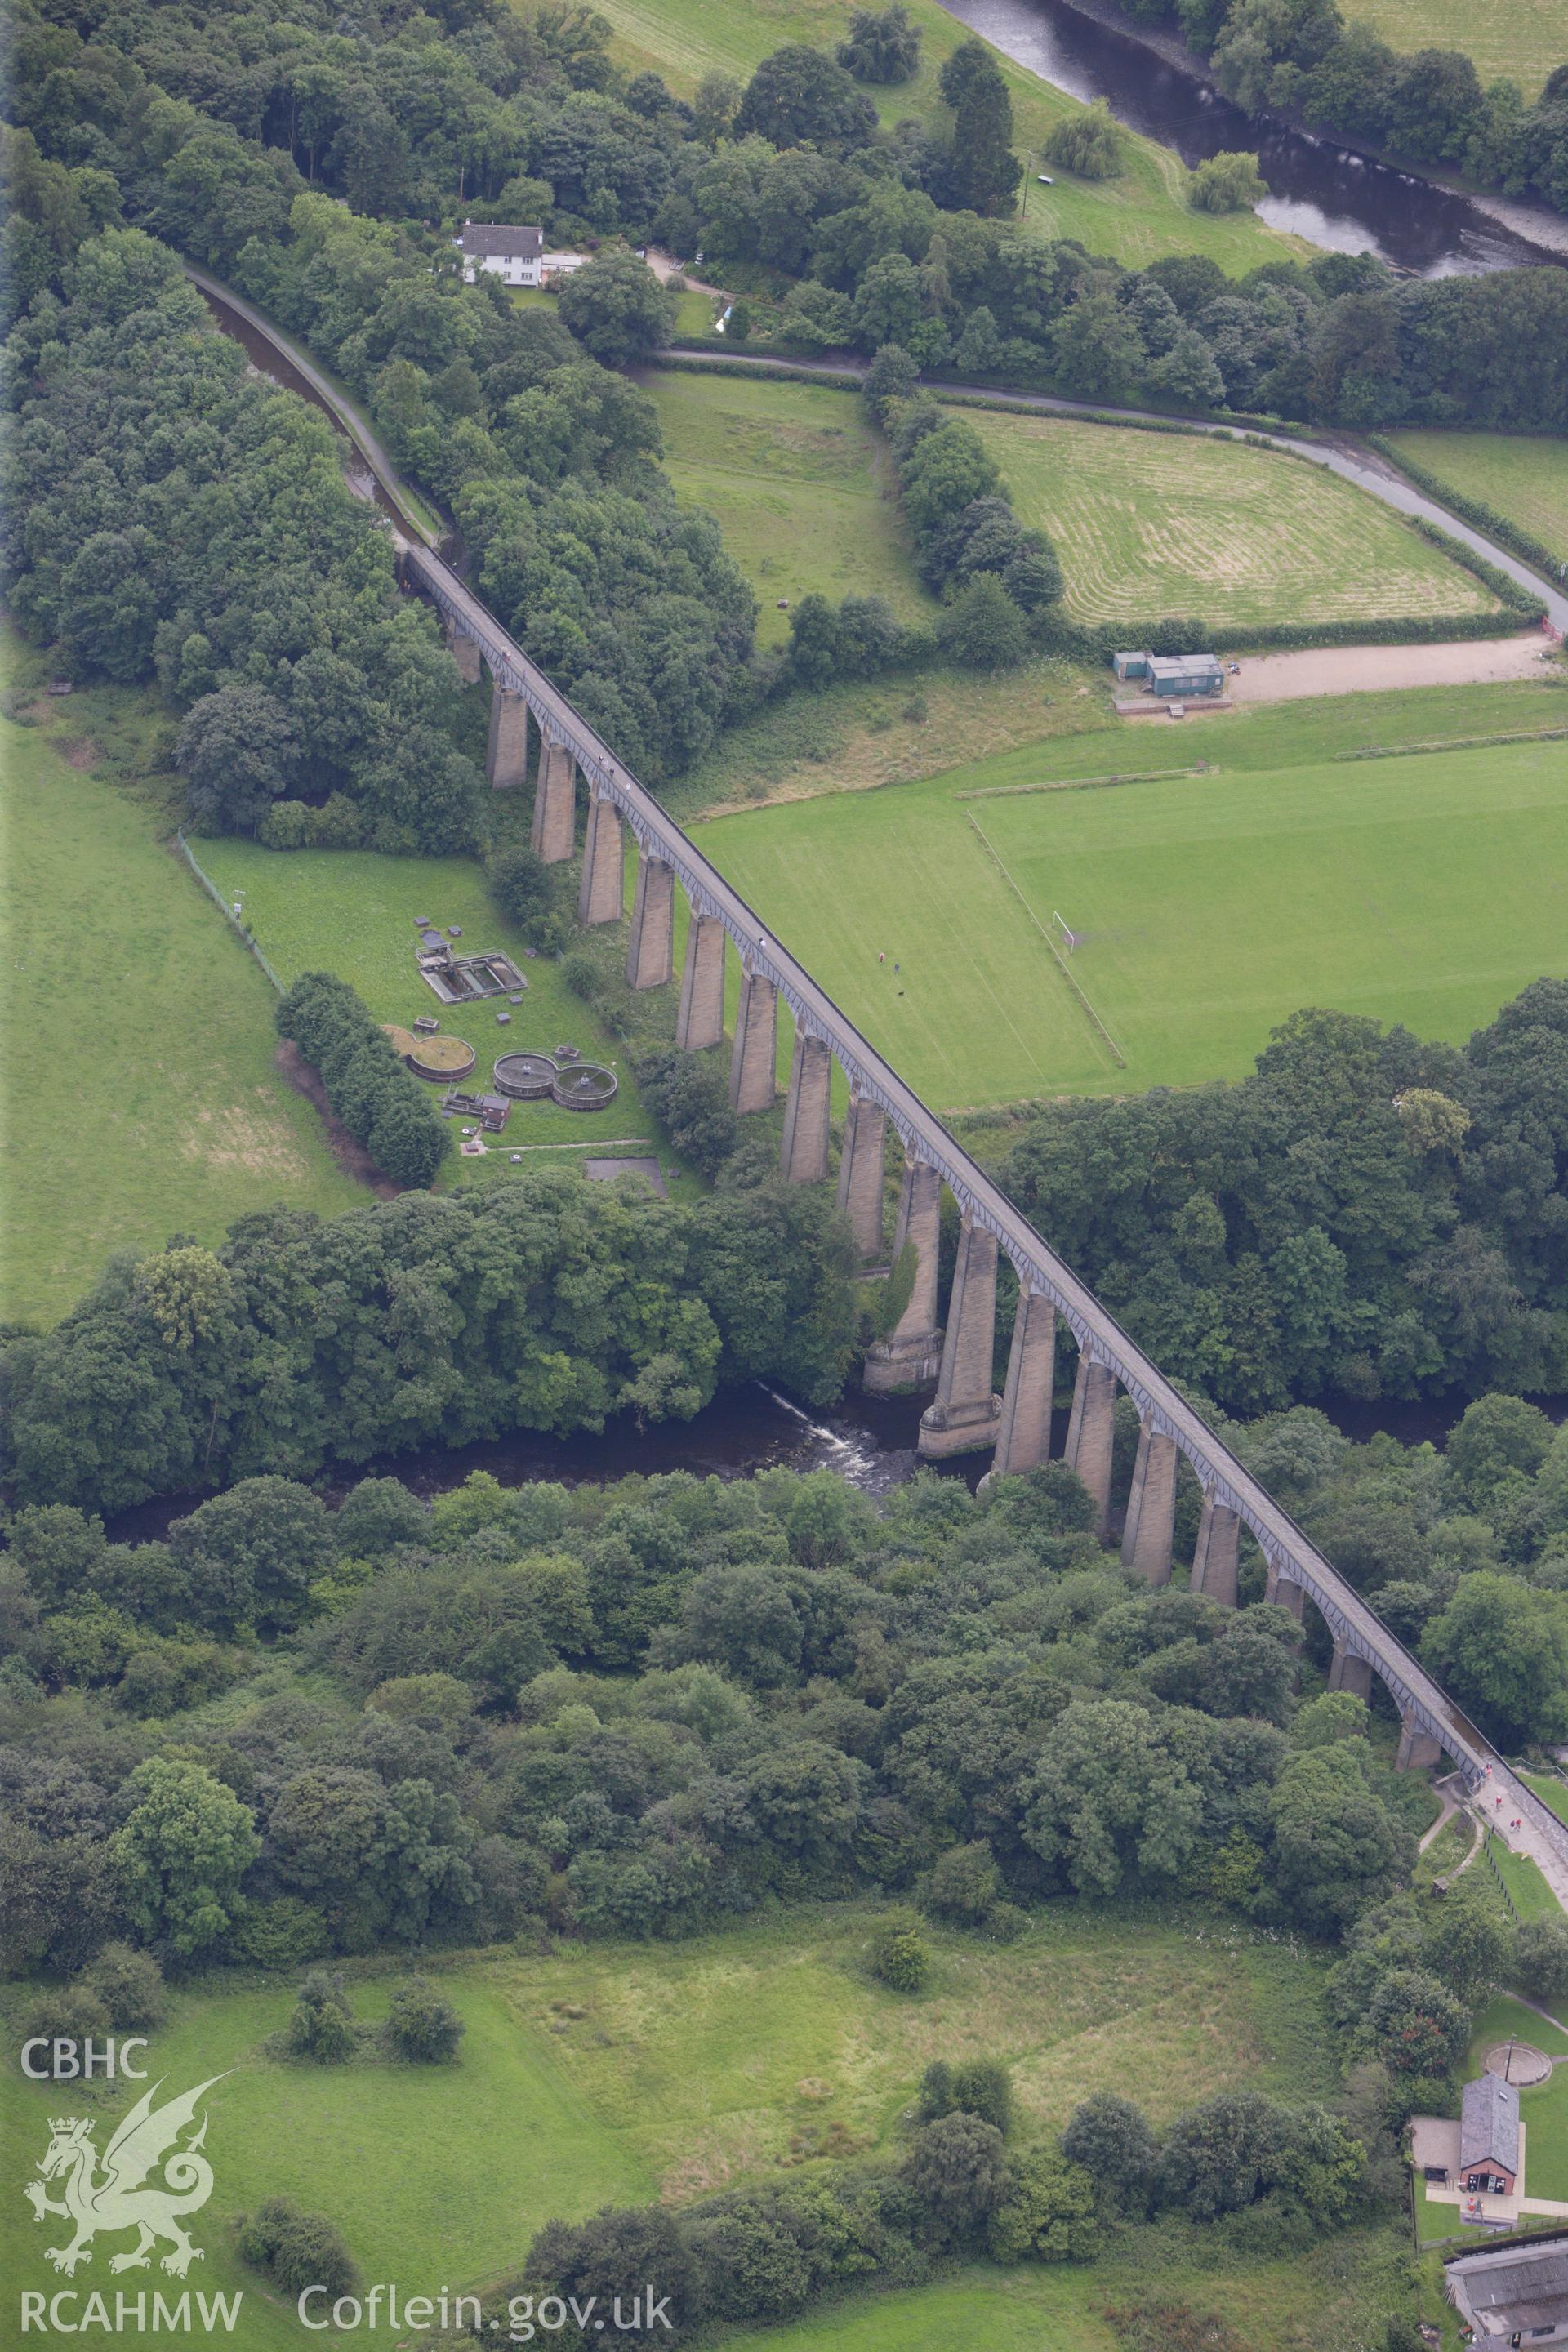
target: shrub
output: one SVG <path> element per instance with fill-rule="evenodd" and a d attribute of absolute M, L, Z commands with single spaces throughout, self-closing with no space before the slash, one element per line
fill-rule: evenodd
<path fill-rule="evenodd" d="M 988 1843 L 984 1841 L 949 1849 L 939 1857 L 931 1872 L 927 1893 L 927 1906 L 938 1916 L 968 1926 L 979 1926 L 989 1915 L 999 1891 L 999 1874 Z"/>
<path fill-rule="evenodd" d="M 535 947 L 547 953 L 558 951 L 570 933 L 569 919 L 561 900 L 560 868 L 546 865 L 526 843 L 509 843 L 492 851 L 486 861 L 486 879 L 491 896 L 500 912 Z"/>
<path fill-rule="evenodd" d="M 293 2296 L 312 2285 L 320 2285 L 332 2297 L 347 2292 L 355 2283 L 357 2270 L 339 2232 L 325 2217 L 303 2211 L 285 2197 L 268 2199 L 240 2223 L 237 2241 L 241 2255 Z"/>
<path fill-rule="evenodd" d="M 384 2027 L 385 2042 L 402 2058 L 416 2063 L 450 2063 L 467 2028 L 454 2008 L 428 1982 L 417 1978 L 393 1996 Z"/>
<path fill-rule="evenodd" d="M 913 1914 L 900 1911 L 888 1914 L 873 1931 L 869 1950 L 869 1967 L 874 1976 L 895 1990 L 907 1992 L 921 1991 L 930 1978 L 931 1951 Z"/>
<path fill-rule="evenodd" d="M 160 2024 L 166 2013 L 167 2002 L 162 1971 L 154 1957 L 119 1941 L 105 1946 L 80 1980 L 81 1987 L 103 2004 L 116 2032 L 140 2032 Z"/>
<path fill-rule="evenodd" d="M 350 2004 L 341 1976 L 330 1976 L 323 1970 L 312 1970 L 304 1981 L 298 2002 L 286 2032 L 286 2046 L 293 2054 L 321 2064 L 343 2063 L 354 2054 L 355 2038 Z"/>
<path fill-rule="evenodd" d="M 1089 2173 L 1053 2150 L 1041 2148 L 1008 2164 L 1001 2200 L 991 2216 L 987 2232 L 988 2251 L 1000 2262 L 1090 2260 L 1100 2252 L 1100 2234 L 1096 2214 L 1094 2184 Z"/>
<path fill-rule="evenodd" d="M 460 1722 L 474 1712 L 475 1696 L 468 1685 L 446 1672 L 437 1672 L 393 1676 L 372 1690 L 364 1703 L 367 1710 L 400 1718 L 432 1718 L 449 1727 Z"/>
<path fill-rule="evenodd" d="M 956 2111 L 977 2116 L 1005 2136 L 1012 2122 L 1012 2094 L 1009 2070 L 1002 2061 L 973 2060 L 952 2066 L 942 2061 L 933 2062 L 922 2078 L 917 2110 L 922 2121 L 929 2122 Z"/>
<path fill-rule="evenodd" d="M 21 2038 L 78 2042 L 90 2039 L 101 2042 L 112 2031 L 111 2014 L 103 1999 L 85 1982 L 51 1990 L 37 1997 L 25 2014 Z"/>
<path fill-rule="evenodd" d="M 592 1004 L 600 994 L 602 982 L 599 971 L 592 957 L 582 951 L 566 954 L 562 961 L 561 971 L 563 981 L 571 992 L 585 1004 Z"/>

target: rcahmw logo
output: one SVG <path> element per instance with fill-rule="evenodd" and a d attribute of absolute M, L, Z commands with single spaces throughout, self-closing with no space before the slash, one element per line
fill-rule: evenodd
<path fill-rule="evenodd" d="M 162 2083 L 144 2093 L 116 2127 L 100 2158 L 92 2118 L 68 2115 L 51 2118 L 49 2142 L 25 2192 L 40 2224 L 57 2217 L 73 2225 L 68 2241 L 44 2249 L 47 2261 L 68 2277 L 92 2260 L 94 2238 L 134 2230 L 137 2242 L 110 2259 L 111 2274 L 151 2267 L 155 2249 L 167 2244 L 160 2268 L 179 2280 L 204 2253 L 186 2232 L 185 2220 L 206 2204 L 213 2189 L 213 2168 L 202 2151 L 206 2131 L 205 2116 L 182 2146 L 180 2137 L 195 2122 L 201 2100 L 219 2077 L 213 2077 L 155 2109 L 153 2103 Z M 23 2292 L 22 2331 L 79 2333 L 93 2328 L 190 2332 L 193 2299 L 202 2331 L 233 2330 L 244 2295 L 116 2292 L 113 2296 L 62 2290 L 54 2294 Z"/>

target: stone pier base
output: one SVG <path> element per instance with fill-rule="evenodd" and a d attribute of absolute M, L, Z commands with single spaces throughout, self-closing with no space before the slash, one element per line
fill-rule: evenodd
<path fill-rule="evenodd" d="M 1233 1609 L 1238 1603 L 1238 1549 L 1240 1523 L 1235 1511 L 1205 1494 L 1192 1569 L 1191 1590 Z"/>
<path fill-rule="evenodd" d="M 700 1051 L 721 1043 L 724 1034 L 725 930 L 718 917 L 702 917 L 693 912 L 689 925 L 675 1042 L 683 1051 Z"/>
<path fill-rule="evenodd" d="M 487 777 L 494 789 L 513 789 L 527 782 L 529 709 L 525 697 L 493 687 L 486 767 Z"/>
<path fill-rule="evenodd" d="M 567 745 L 542 741 L 540 748 L 530 845 L 544 864 L 560 863 L 571 858 L 575 844 L 576 767 Z"/>

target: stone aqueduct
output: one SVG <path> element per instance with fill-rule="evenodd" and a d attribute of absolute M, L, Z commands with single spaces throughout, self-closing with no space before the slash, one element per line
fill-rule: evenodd
<path fill-rule="evenodd" d="M 405 545 L 402 577 L 439 609 L 458 663 L 471 684 L 488 668 L 493 684 L 487 773 L 497 789 L 526 784 L 531 730 L 538 736 L 531 842 L 546 862 L 567 861 L 576 851 L 579 783 L 588 794 L 577 919 L 592 926 L 625 917 L 626 832 L 638 851 L 626 969 L 634 989 L 674 983 L 676 885 L 690 907 L 677 1025 L 678 1045 L 697 1051 L 723 1043 L 727 942 L 738 954 L 742 975 L 730 1061 L 730 1100 L 738 1113 L 756 1112 L 775 1101 L 779 1003 L 794 1018 L 794 1046 L 783 1127 L 782 1170 L 787 1181 L 827 1181 L 831 1066 L 837 1062 L 850 1088 L 837 1171 L 837 1198 L 867 1261 L 885 1256 L 884 1157 L 889 1126 L 903 1146 L 903 1171 L 891 1249 L 914 1248 L 914 1286 L 893 1334 L 870 1350 L 866 1385 L 885 1391 L 935 1381 L 935 1398 L 921 1418 L 919 1450 L 929 1457 L 990 1447 L 995 1473 L 1025 1472 L 1047 1458 L 1058 1322 L 1078 1345 L 1077 1378 L 1064 1453 L 1095 1500 L 1102 1537 L 1109 1537 L 1115 1404 L 1121 1391 L 1136 1402 L 1142 1428 L 1121 1541 L 1121 1560 L 1154 1585 L 1170 1580 L 1178 1454 L 1189 1462 L 1204 1492 L 1192 1586 L 1225 1606 L 1237 1604 L 1239 1531 L 1247 1527 L 1266 1558 L 1268 1595 L 1300 1619 L 1310 1596 L 1333 1638 L 1331 1685 L 1369 1697 L 1374 1674 L 1387 1686 L 1401 1717 L 1400 1765 L 1424 1768 L 1449 1754 L 1473 1786 L 1488 1770 L 1568 1860 L 1568 1832 L 1506 1771 L 1488 1742 L 1072 1274 L 531 662 L 451 569 L 424 546 Z M 1019 1297 L 1004 1392 L 992 1390 L 998 1258 L 1005 1251 L 1018 1278 Z M 960 1208 L 959 1247 L 944 1318 L 939 1310 L 938 1236 L 942 1187 Z"/>
<path fill-rule="evenodd" d="M 921 1450 L 929 1456 L 990 1446 L 996 1473 L 1036 1467 L 1047 1457 L 1058 1322 L 1076 1341 L 1079 1365 L 1064 1456 L 1088 1486 L 1108 1536 L 1115 1406 L 1121 1390 L 1138 1406 L 1141 1436 L 1121 1538 L 1122 1559 L 1153 1584 L 1170 1580 L 1178 1454 L 1192 1465 L 1204 1496 L 1191 1583 L 1222 1605 L 1237 1604 L 1239 1530 L 1248 1528 L 1265 1557 L 1268 1596 L 1301 1620 L 1310 1596 L 1333 1640 L 1331 1685 L 1367 1696 L 1377 1675 L 1399 1710 L 1401 1766 L 1424 1769 L 1447 1754 L 1472 1789 L 1485 1778 L 1568 1866 L 1568 1830 L 1515 1776 L 1466 1717 L 865 1039 L 425 540 L 388 457 L 364 420 L 306 353 L 242 299 L 189 263 L 185 268 L 226 326 L 235 318 L 268 343 L 353 440 L 392 515 L 402 584 L 437 605 L 464 677 L 493 681 L 487 773 L 497 789 L 527 784 L 531 728 L 538 733 L 531 840 L 545 861 L 565 862 L 576 850 L 578 782 L 588 793 L 578 919 L 598 925 L 625 916 L 625 830 L 639 853 L 627 954 L 628 981 L 639 990 L 674 982 L 675 885 L 686 892 L 690 916 L 679 999 L 677 1042 L 693 1051 L 723 1042 L 727 942 L 734 942 L 742 975 L 731 1056 L 731 1102 L 742 1114 L 774 1102 L 778 1003 L 788 1007 L 795 1033 L 782 1139 L 783 1174 L 793 1182 L 828 1179 L 831 1064 L 838 1062 L 850 1089 L 837 1174 L 838 1198 L 867 1259 L 883 1255 L 884 1151 L 889 1126 L 902 1143 L 904 1171 L 892 1242 L 895 1255 L 912 1243 L 917 1275 L 905 1313 L 866 1365 L 867 1385 L 890 1391 L 936 1379 L 936 1398 L 921 1418 Z M 996 1272 L 1004 1250 L 1017 1276 L 1019 1296 L 1004 1393 L 992 1390 Z M 943 1185 L 960 1208 L 960 1244 L 944 1320 L 939 1311 L 937 1234 Z"/>

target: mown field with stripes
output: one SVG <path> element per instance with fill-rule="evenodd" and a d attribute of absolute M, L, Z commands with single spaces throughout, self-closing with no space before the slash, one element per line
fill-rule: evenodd
<path fill-rule="evenodd" d="M 1066 575 L 1066 610 L 1080 625 L 1126 624 L 1172 615 L 1200 617 L 1221 642 L 1228 630 L 1299 624 L 1466 616 L 1495 609 L 1497 601 L 1479 581 L 1354 487 L 1314 465 L 1236 442 L 1093 425 L 1072 419 L 966 411 L 999 464 L 1020 517 L 1052 535 Z"/>

